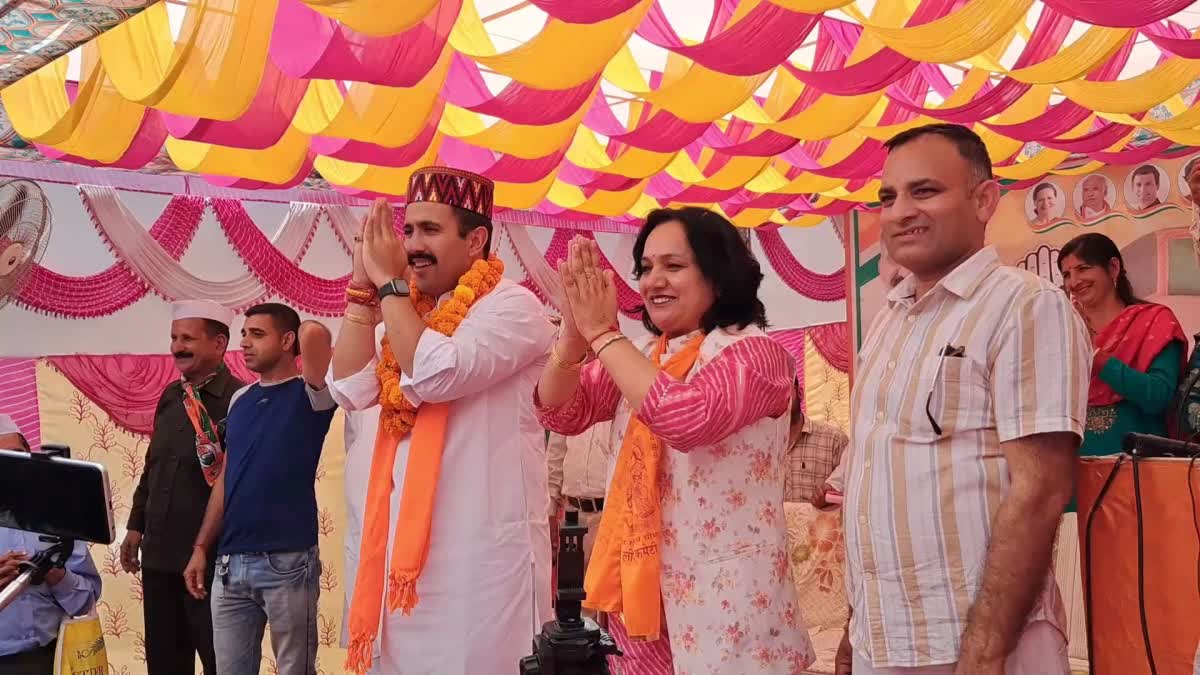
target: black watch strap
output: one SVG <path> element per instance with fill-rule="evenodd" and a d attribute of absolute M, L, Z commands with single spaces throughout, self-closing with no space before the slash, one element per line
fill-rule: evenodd
<path fill-rule="evenodd" d="M 390 295 L 394 295 L 402 297 L 406 297 L 410 296 L 410 292 L 407 280 L 397 278 L 392 280 L 378 288 L 378 296 L 380 300 Z"/>

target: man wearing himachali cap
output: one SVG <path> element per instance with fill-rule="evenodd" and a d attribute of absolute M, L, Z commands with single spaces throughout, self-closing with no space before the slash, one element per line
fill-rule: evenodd
<path fill-rule="evenodd" d="M 335 399 L 349 411 L 382 405 L 377 433 L 362 433 L 350 453 L 373 452 L 359 554 L 349 618 L 349 671 L 412 675 L 509 675 L 530 648 L 532 637 L 550 617 L 550 549 L 544 432 L 536 420 L 530 396 L 546 360 L 555 332 L 535 295 L 503 276 L 503 265 L 492 251 L 492 182 L 482 177 L 453 169 L 435 167 L 417 170 L 410 179 L 403 238 L 394 233 L 392 209 L 381 199 L 372 206 L 354 249 L 353 276 L 329 381 Z"/>
<path fill-rule="evenodd" d="M 219 430 L 235 392 L 245 385 L 228 371 L 223 362 L 234 312 L 208 299 L 173 302 L 170 349 L 181 378 L 167 385 L 157 405 L 143 473 L 135 493 L 121 553 L 122 568 L 133 575 L 141 570 L 144 596 L 145 646 L 148 675 L 188 675 L 194 672 L 198 653 L 205 675 L 216 675 L 210 600 L 193 598 L 185 588 L 183 572 L 192 554 L 192 544 L 200 528 L 213 483 L 220 472 L 225 456 Z M 211 587 L 214 572 L 210 566 L 205 583 Z"/>

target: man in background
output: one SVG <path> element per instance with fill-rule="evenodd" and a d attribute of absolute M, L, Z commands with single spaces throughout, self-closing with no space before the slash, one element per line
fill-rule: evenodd
<path fill-rule="evenodd" d="M 554 433 L 549 434 L 547 453 L 551 522 L 557 526 L 564 508 L 579 511 L 579 524 L 588 527 L 583 544 L 585 568 L 589 560 L 604 506 L 608 472 L 613 458 L 611 450 L 611 422 L 603 422 L 592 426 L 581 436 L 569 437 Z M 557 538 L 551 538 L 552 549 L 556 552 L 559 543 Z"/>
<path fill-rule="evenodd" d="M 239 390 L 232 399 L 227 424 L 228 460 L 217 479 L 184 576 L 189 592 L 198 599 L 206 597 L 206 570 L 216 556 L 216 572 L 212 587 L 212 612 L 219 675 L 257 675 L 260 669 L 262 638 L 269 622 L 278 675 L 314 675 L 317 644 L 317 607 L 321 569 L 318 550 L 318 522 L 315 482 L 321 452 L 336 406 L 324 382 L 331 356 L 332 336 L 326 327 L 315 321 L 302 322 L 295 310 L 275 302 L 252 306 L 245 314 L 241 345 L 247 369 L 260 375 L 260 381 Z"/>
<path fill-rule="evenodd" d="M 839 465 L 849 440 L 837 426 L 810 418 L 803 412 L 803 397 L 798 380 L 793 384 L 794 392 L 791 415 L 791 424 L 787 457 L 788 472 L 785 477 L 784 502 L 808 502 L 816 504 L 818 496 L 824 501 L 826 481 Z"/>
<path fill-rule="evenodd" d="M 223 365 L 234 313 L 209 299 L 173 302 L 170 350 L 181 378 L 167 385 L 158 402 L 144 469 L 134 496 L 121 553 L 122 569 L 131 574 L 142 573 L 147 675 L 191 675 L 198 655 L 205 675 L 216 675 L 211 614 L 208 598 L 196 599 L 185 588 L 183 575 L 214 484 L 225 459 L 220 430 L 234 393 L 244 385 Z M 209 566 L 204 581 L 206 588 L 211 588 L 213 573 Z"/>
<path fill-rule="evenodd" d="M 0 675 L 53 675 L 54 659 L 60 623 L 67 618 L 87 614 L 94 606 L 101 592 L 101 580 L 85 542 L 77 542 L 64 568 L 52 568 L 42 584 L 28 588 L 0 613 Z M 21 573 L 20 564 L 29 560 L 38 552 L 48 547 L 35 533 L 0 527 L 0 591 L 15 580 Z M 28 451 L 28 444 L 18 428 L 9 416 L 0 414 L 0 450 Z"/>

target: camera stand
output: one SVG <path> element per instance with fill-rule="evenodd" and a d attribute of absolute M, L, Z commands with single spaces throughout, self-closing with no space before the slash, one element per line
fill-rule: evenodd
<path fill-rule="evenodd" d="M 584 571 L 583 540 L 588 528 L 578 524 L 578 511 L 566 511 L 565 525 L 560 530 L 558 581 L 556 592 L 556 620 L 545 624 L 542 633 L 534 638 L 533 654 L 522 659 L 519 665 L 519 675 L 610 675 L 607 660 L 608 655 L 621 656 L 621 652 L 608 634 L 595 621 L 581 617 L 582 602 L 586 595 L 583 586 Z"/>
<path fill-rule="evenodd" d="M 0 591 L 0 611 L 2 611 L 31 586 L 39 585 L 44 582 L 46 575 L 55 567 L 64 568 L 74 548 L 74 541 L 50 536 L 43 536 L 39 539 L 44 542 L 49 542 L 54 545 L 35 554 L 33 558 L 28 561 L 20 563 L 19 568 L 21 572 L 18 577 Z"/>

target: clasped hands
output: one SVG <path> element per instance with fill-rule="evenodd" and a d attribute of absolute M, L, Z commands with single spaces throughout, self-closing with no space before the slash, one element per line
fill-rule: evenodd
<path fill-rule="evenodd" d="M 570 241 L 567 259 L 559 261 L 558 269 L 563 291 L 559 301 L 559 310 L 562 315 L 562 339 L 576 352 L 586 351 L 599 338 L 609 333 L 619 331 L 616 283 L 612 270 L 602 268 L 600 251 L 595 241 L 581 236 L 577 236 Z"/>
<path fill-rule="evenodd" d="M 353 265 L 352 284 L 377 288 L 394 279 L 406 277 L 408 267 L 408 257 L 403 237 L 396 233 L 394 225 L 394 210 L 385 199 L 380 198 L 373 202 L 364 219 L 361 234 L 355 238 L 353 250 Z"/>

